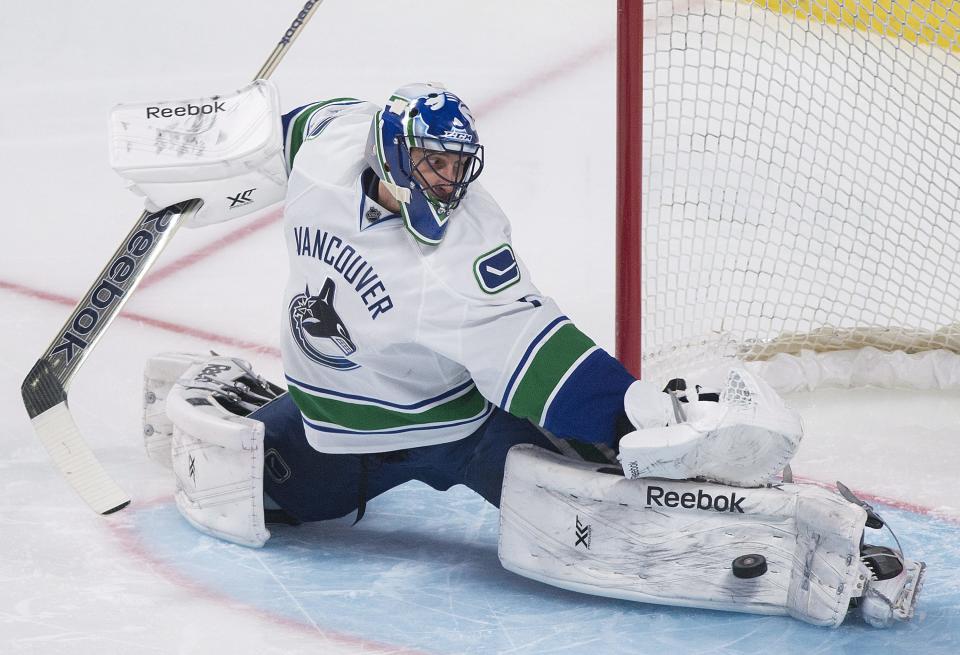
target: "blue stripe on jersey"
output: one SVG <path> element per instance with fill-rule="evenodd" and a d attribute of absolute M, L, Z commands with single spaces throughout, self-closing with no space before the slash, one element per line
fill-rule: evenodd
<path fill-rule="evenodd" d="M 544 427 L 553 434 L 562 437 L 575 438 L 581 441 L 613 445 L 616 437 L 615 429 L 618 418 L 624 414 L 624 394 L 635 379 L 620 362 L 601 349 L 597 349 L 584 360 L 569 376 L 554 398 L 547 412 Z"/>
<path fill-rule="evenodd" d="M 561 315 L 545 327 L 531 342 L 521 358 L 519 364 L 514 370 L 505 389 L 500 405 L 502 409 L 507 409 L 507 402 L 521 371 L 534 350 L 552 329 L 561 322 L 570 320 L 567 316 Z"/>
<path fill-rule="evenodd" d="M 297 119 L 305 111 L 313 112 L 327 109 L 331 107 L 341 107 L 359 104 L 363 101 L 354 99 L 344 98 L 312 102 L 298 107 L 282 115 L 281 120 L 282 135 L 285 159 L 289 171 L 292 167 L 296 152 L 290 152 L 293 136 L 290 132 Z M 312 129 L 310 134 L 302 134 L 297 147 L 305 141 L 318 135 L 336 116 L 334 115 L 324 120 Z M 308 125 L 304 125 L 304 131 Z"/>
<path fill-rule="evenodd" d="M 422 426 L 414 425 L 402 428 L 374 431 L 359 431 L 342 428 L 335 428 L 313 423 L 305 417 L 301 416 L 304 425 L 316 431 L 336 434 L 359 435 L 401 434 L 406 432 L 425 431 L 443 429 L 465 425 L 476 422 L 481 422 L 487 418 L 492 411 L 494 407 L 492 403 L 487 402 L 485 410 L 480 414 L 474 417 L 468 419 L 455 422 L 438 424 L 431 426 Z"/>
<path fill-rule="evenodd" d="M 300 381 L 286 374 L 286 381 L 304 389 L 330 396 L 369 403 L 404 410 L 411 410 L 420 408 L 456 395 L 461 392 L 474 386 L 473 380 L 469 380 L 436 396 L 410 404 L 401 404 L 388 401 L 382 399 L 346 393 L 319 387 Z"/>
<path fill-rule="evenodd" d="M 285 114 L 282 115 L 281 119 L 282 135 L 284 144 L 288 143 L 288 131 L 292 123 L 299 113 L 308 107 L 317 103 L 309 103 L 298 107 Z"/>

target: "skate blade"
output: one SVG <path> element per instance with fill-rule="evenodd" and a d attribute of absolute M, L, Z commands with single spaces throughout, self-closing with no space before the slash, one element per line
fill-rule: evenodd
<path fill-rule="evenodd" d="M 905 582 L 899 598 L 893 610 L 896 618 L 902 621 L 909 621 L 914 615 L 916 604 L 920 594 L 924 580 L 926 571 L 926 566 L 924 562 L 908 561 L 906 563 L 906 568 L 907 578 Z"/>

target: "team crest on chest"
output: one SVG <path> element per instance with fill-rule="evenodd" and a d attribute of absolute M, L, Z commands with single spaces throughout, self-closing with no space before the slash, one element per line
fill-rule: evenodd
<path fill-rule="evenodd" d="M 303 353 L 311 360 L 325 366 L 340 370 L 351 370 L 359 366 L 347 358 L 358 350 L 346 327 L 335 308 L 336 286 L 332 278 L 327 278 L 318 294 L 312 295 L 308 286 L 304 293 L 294 296 L 289 305 L 290 328 L 293 338 Z"/>

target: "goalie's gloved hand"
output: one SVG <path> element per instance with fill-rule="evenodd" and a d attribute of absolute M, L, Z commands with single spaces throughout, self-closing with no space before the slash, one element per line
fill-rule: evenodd
<path fill-rule="evenodd" d="M 176 383 L 187 389 L 206 390 L 226 410 L 236 415 L 245 417 L 283 393 L 283 389 L 275 385 L 253 371 L 250 363 L 242 359 L 214 355 L 199 366 L 190 367 Z"/>
<path fill-rule="evenodd" d="M 720 393 L 715 389 L 692 383 L 688 384 L 683 378 L 674 378 L 668 382 L 664 389 L 665 393 L 669 394 L 674 404 L 675 423 L 698 423 L 717 420 L 721 411 L 719 403 Z"/>
<path fill-rule="evenodd" d="M 667 383 L 663 390 L 666 393 L 673 393 L 682 402 L 688 402 L 692 399 L 702 401 L 719 402 L 719 391 L 713 389 L 709 389 L 699 384 L 688 385 L 685 379 L 681 378 L 674 378 Z"/>
<path fill-rule="evenodd" d="M 619 440 L 619 457 L 626 476 L 632 478 L 659 477 L 671 479 L 702 478 L 723 484 L 753 486 L 764 484 L 792 458 L 802 438 L 802 427 L 798 415 L 787 408 L 769 384 L 753 375 L 740 365 L 733 364 L 717 370 L 709 379 L 719 379 L 719 395 L 698 386 L 674 381 L 667 386 L 668 393 L 655 391 L 649 383 L 637 383 L 629 387 L 624 401 L 627 412 L 638 429 Z"/>
<path fill-rule="evenodd" d="M 665 426 L 704 418 L 703 414 L 711 414 L 717 410 L 719 395 L 718 391 L 696 384 L 688 384 L 684 379 L 674 378 L 661 390 L 658 385 L 640 379 L 629 386 L 624 398 L 624 411 L 634 429 L 642 429 Z M 684 406 L 677 408 L 674 404 L 674 398 Z"/>
<path fill-rule="evenodd" d="M 669 425 L 676 422 L 672 399 L 669 394 L 660 390 L 659 385 L 643 380 L 637 380 L 628 387 L 624 397 L 624 411 L 634 429 L 644 429 Z"/>

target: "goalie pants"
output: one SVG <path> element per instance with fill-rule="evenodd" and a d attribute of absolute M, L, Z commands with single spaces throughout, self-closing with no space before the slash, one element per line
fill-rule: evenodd
<path fill-rule="evenodd" d="M 468 437 L 455 442 L 381 453 L 359 454 L 329 454 L 316 451 L 306 440 L 300 412 L 289 396 L 284 395 L 254 412 L 250 417 L 264 423 L 264 493 L 292 518 L 300 522 L 318 521 L 342 517 L 356 511 L 358 520 L 362 517 L 366 502 L 391 489 L 412 480 L 418 480 L 441 492 L 457 484 L 465 485 L 499 508 L 505 461 L 510 448 L 518 444 L 533 444 L 557 453 L 556 448 L 537 426 L 497 408 L 478 430 Z"/>

